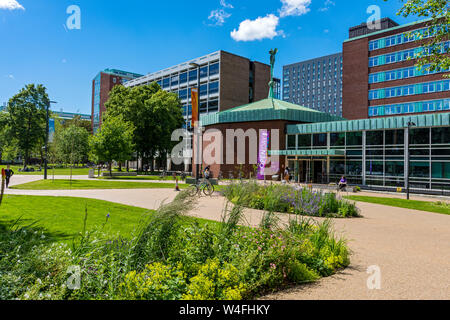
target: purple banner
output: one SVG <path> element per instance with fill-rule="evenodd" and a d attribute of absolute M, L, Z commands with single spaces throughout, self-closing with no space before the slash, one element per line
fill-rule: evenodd
<path fill-rule="evenodd" d="M 258 171 L 257 178 L 260 180 L 264 180 L 266 163 L 267 163 L 268 154 L 269 138 L 269 131 L 267 130 L 260 130 L 259 144 L 258 159 Z"/>

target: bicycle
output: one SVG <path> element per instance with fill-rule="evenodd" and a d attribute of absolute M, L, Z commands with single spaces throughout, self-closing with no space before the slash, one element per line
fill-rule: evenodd
<path fill-rule="evenodd" d="M 211 196 L 214 192 L 214 186 L 206 179 L 202 179 L 198 181 L 196 182 L 198 183 L 191 185 L 188 189 L 188 194 L 192 197 L 202 193 L 203 192 L 205 196 Z"/>

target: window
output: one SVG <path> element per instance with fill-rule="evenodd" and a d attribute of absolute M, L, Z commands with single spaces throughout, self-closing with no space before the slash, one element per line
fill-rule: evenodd
<path fill-rule="evenodd" d="M 348 132 L 346 135 L 347 146 L 362 146 L 362 132 Z"/>
<path fill-rule="evenodd" d="M 174 75 L 171 79 L 171 86 L 178 86 L 179 82 L 179 77 L 177 74 L 175 77 Z"/>
<path fill-rule="evenodd" d="M 301 148 L 310 148 L 311 146 L 311 135 L 309 134 L 305 135 L 299 135 L 298 138 L 298 147 Z"/>
<path fill-rule="evenodd" d="M 187 82 L 188 76 L 187 72 L 180 74 L 180 84 L 185 84 Z"/>
<path fill-rule="evenodd" d="M 326 147 L 327 145 L 327 134 L 325 133 L 321 134 L 314 134 L 313 137 L 313 147 Z"/>
<path fill-rule="evenodd" d="M 294 135 L 288 135 L 288 150 L 295 150 L 296 148 L 296 136 Z"/>
<path fill-rule="evenodd" d="M 345 133 L 331 133 L 330 136 L 330 146 L 332 147 L 341 146 L 345 146 Z"/>
<path fill-rule="evenodd" d="M 214 63 L 209 66 L 209 76 L 211 76 L 219 74 L 219 63 Z"/>
<path fill-rule="evenodd" d="M 404 130 L 386 130 L 385 133 L 385 144 L 388 145 L 404 145 Z"/>
<path fill-rule="evenodd" d="M 383 145 L 383 131 L 370 131 L 366 132 L 366 144 L 369 145 L 375 145 L 379 146 Z"/>
<path fill-rule="evenodd" d="M 218 100 L 212 100 L 214 101 L 209 101 L 208 106 L 208 111 L 209 113 L 216 112 L 218 111 L 219 107 Z"/>
<path fill-rule="evenodd" d="M 200 68 L 200 78 L 204 78 L 208 76 L 208 66 L 207 66 Z"/>
<path fill-rule="evenodd" d="M 189 71 L 189 81 L 192 81 L 197 80 L 198 71 L 196 70 L 191 70 L 193 71 Z"/>
<path fill-rule="evenodd" d="M 209 84 L 209 94 L 215 94 L 219 92 L 219 82 L 217 81 L 215 82 L 213 82 Z"/>
<path fill-rule="evenodd" d="M 203 84 L 205 85 L 201 85 L 200 88 L 200 96 L 203 96 L 208 94 L 208 88 L 207 84 Z"/>
<path fill-rule="evenodd" d="M 170 87 L 170 78 L 166 78 L 164 79 L 163 80 L 163 89 Z"/>
<path fill-rule="evenodd" d="M 426 128 L 427 129 L 411 129 L 411 134 L 410 141 L 412 145 L 428 145 L 430 141 L 430 130 Z"/>
<path fill-rule="evenodd" d="M 180 90 L 178 94 L 180 99 L 182 100 L 187 99 L 188 93 L 187 94 L 187 89 L 183 89 L 181 90 Z"/>

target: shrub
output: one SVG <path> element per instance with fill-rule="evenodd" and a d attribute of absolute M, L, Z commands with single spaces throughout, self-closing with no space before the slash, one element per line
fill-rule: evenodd
<path fill-rule="evenodd" d="M 239 281 L 238 270 L 234 266 L 229 263 L 224 263 L 222 267 L 218 259 L 210 260 L 199 269 L 199 271 L 197 275 L 190 279 L 190 284 L 188 285 L 187 292 L 183 297 L 184 300 L 241 300 L 243 292 L 245 292 L 245 287 L 243 283 Z"/>
<path fill-rule="evenodd" d="M 355 204 L 347 202 L 346 200 L 338 199 L 335 193 L 324 193 L 320 191 L 314 191 L 308 188 L 294 187 L 287 185 L 280 185 L 276 184 L 268 186 L 258 184 L 255 180 L 250 182 L 234 183 L 226 187 L 224 193 L 225 197 L 236 205 L 272 212 L 294 213 L 301 215 L 321 217 L 355 217 L 360 216 Z"/>
<path fill-rule="evenodd" d="M 186 290 L 186 277 L 182 269 L 181 265 L 174 267 L 162 264 L 160 262 L 147 265 L 143 272 L 138 273 L 134 271 L 129 272 L 125 277 L 124 281 L 120 286 L 121 298 L 128 300 L 177 300 L 181 299 L 183 294 Z"/>

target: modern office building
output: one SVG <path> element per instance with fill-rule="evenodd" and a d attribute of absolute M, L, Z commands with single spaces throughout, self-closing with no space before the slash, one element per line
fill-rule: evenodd
<path fill-rule="evenodd" d="M 142 75 L 124 71 L 113 69 L 105 69 L 97 74 L 95 78 L 92 82 L 92 127 L 94 134 L 101 125 L 102 117 L 103 112 L 105 112 L 105 107 L 104 105 L 108 99 L 109 93 L 115 85 L 125 84 L 126 82 L 136 78 L 142 77 Z"/>
<path fill-rule="evenodd" d="M 163 90 L 178 94 L 182 104 L 184 117 L 186 121 L 185 127 L 190 128 L 190 121 L 192 117 L 191 88 L 198 87 L 198 80 L 200 76 L 200 114 L 213 114 L 220 111 L 224 111 L 240 105 L 250 103 L 264 98 L 267 94 L 270 77 L 270 66 L 236 55 L 223 51 L 218 51 L 207 55 L 184 62 L 169 68 L 152 73 L 125 83 L 125 87 L 134 87 L 157 82 Z"/>
<path fill-rule="evenodd" d="M 432 34 L 427 26 L 427 20 L 400 26 L 393 22 L 382 23 L 382 29 L 377 31 L 369 30 L 364 31 L 364 25 L 357 27 L 359 31 L 350 30 L 350 38 L 343 43 L 343 117 L 349 119 L 363 119 L 396 115 L 444 112 L 450 110 L 450 80 L 443 77 L 444 74 L 448 74 L 448 70 L 441 70 L 434 72 L 428 72 L 425 67 L 421 70 L 415 67 L 417 55 L 423 52 L 422 45 L 428 41 Z M 442 44 L 441 51 L 448 52 L 449 40 Z"/>
<path fill-rule="evenodd" d="M 6 111 L 7 105 L 7 104 L 5 101 L 4 103 L 0 105 L 0 112 L 5 111 Z"/>
<path fill-rule="evenodd" d="M 89 121 L 91 121 L 92 118 L 90 114 L 75 113 L 60 111 L 52 111 L 53 114 L 58 118 L 64 120 L 71 120 L 77 117 L 80 117 L 80 120 Z"/>
<path fill-rule="evenodd" d="M 288 65 L 283 67 L 283 100 L 292 103 L 307 107 L 318 111 L 325 112 L 338 116 L 342 116 L 342 82 L 343 62 L 342 53 L 338 53 Z"/>

